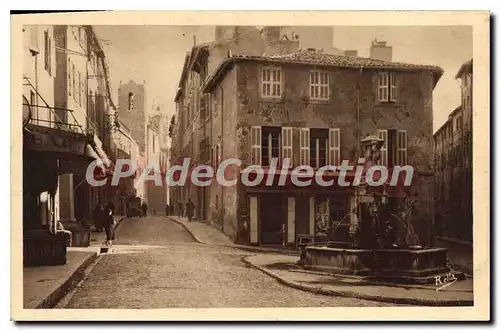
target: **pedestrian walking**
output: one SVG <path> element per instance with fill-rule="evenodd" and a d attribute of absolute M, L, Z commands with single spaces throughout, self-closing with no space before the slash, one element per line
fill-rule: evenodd
<path fill-rule="evenodd" d="M 166 205 L 165 212 L 166 216 L 169 216 L 170 212 L 170 207 L 167 203 Z"/>
<path fill-rule="evenodd" d="M 194 215 L 195 207 L 194 203 L 192 201 L 190 196 L 186 205 L 186 214 L 189 221 L 191 221 Z"/>
<path fill-rule="evenodd" d="M 115 238 L 115 233 L 114 229 L 115 225 L 114 216 L 114 205 L 110 202 L 109 202 L 104 209 L 103 225 L 106 233 L 106 237 L 105 246 L 111 247 L 112 246 L 112 242 Z"/>
<path fill-rule="evenodd" d="M 146 203 L 147 202 L 143 202 L 142 207 L 141 205 L 142 211 L 142 216 L 145 217 L 147 216 L 147 213 L 148 207 Z"/>
<path fill-rule="evenodd" d="M 92 217 L 96 231 L 101 232 L 103 231 L 103 225 L 104 207 L 102 202 L 98 202 L 92 211 Z"/>
<path fill-rule="evenodd" d="M 184 204 L 181 202 L 179 202 L 178 209 L 179 209 L 178 211 L 179 215 L 177 216 L 182 217 L 184 216 Z"/>

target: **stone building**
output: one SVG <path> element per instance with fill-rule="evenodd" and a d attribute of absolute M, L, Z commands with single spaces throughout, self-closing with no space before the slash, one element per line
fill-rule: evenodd
<path fill-rule="evenodd" d="M 93 175 L 104 176 L 104 164 L 110 164 L 106 147 L 103 143 L 107 127 L 104 122 L 107 104 L 112 105 L 112 101 L 109 97 L 109 82 L 103 78 L 100 85 L 102 101 L 99 107 L 88 107 L 88 88 L 91 84 L 87 78 L 92 76 L 91 61 L 92 51 L 100 47 L 91 27 L 83 26 L 45 26 L 38 25 L 23 27 L 23 109 L 25 116 L 23 135 L 23 242 L 25 264 L 34 265 L 65 264 L 66 249 L 66 239 L 62 238 L 59 225 L 64 221 L 76 226 L 76 220 L 87 221 L 91 206 L 89 196 L 90 186 L 84 179 L 89 162 L 96 161 L 103 167 Z M 95 62 L 102 67 L 106 66 L 103 52 L 99 51 Z M 100 119 L 93 123 L 89 113 L 89 109 L 95 110 Z M 72 244 L 90 244 L 75 239 Z M 104 78 L 107 71 L 98 74 Z"/>
<path fill-rule="evenodd" d="M 201 62 L 195 53 L 187 58 L 177 98 L 177 122 L 172 134 L 182 141 L 174 159 L 178 162 L 183 157 L 195 157 L 195 164 L 210 164 L 216 168 L 225 159 L 237 158 L 242 161 L 241 169 L 256 163 L 268 170 L 270 157 L 292 158 L 292 166 L 309 165 L 316 169 L 326 164 L 336 165 L 342 160 L 356 161 L 359 156 L 359 141 L 366 136 L 375 133 L 387 143 L 382 150 L 382 163 L 390 168 L 396 165 L 412 165 L 415 169 L 412 183 L 405 195 L 415 203 L 410 213 L 410 222 L 418 235 L 420 244 L 430 244 L 433 218 L 433 190 L 432 93 L 443 72 L 439 67 L 398 63 L 381 60 L 329 54 L 314 50 L 301 50 L 296 52 L 267 56 L 229 54 L 199 89 L 195 79 L 184 81 L 185 77 L 196 76 Z M 340 226 L 352 207 L 349 201 L 349 189 L 334 186 L 327 189 L 319 187 L 244 187 L 240 184 L 224 188 L 214 179 L 209 187 L 186 186 L 174 189 L 182 201 L 187 194 L 196 196 L 197 214 L 200 218 L 212 220 L 218 228 L 238 242 L 254 244 L 294 244 L 298 234 L 316 234 L 318 218 L 326 218 L 331 226 Z M 192 103 L 200 103 L 199 111 L 192 107 Z M 233 176 L 240 177 L 238 171 Z"/>
<path fill-rule="evenodd" d="M 473 61 L 469 60 L 461 66 L 455 78 L 461 81 L 461 104 L 451 112 L 447 121 L 434 133 L 435 155 L 435 201 L 436 207 L 435 211 L 436 233 L 439 245 L 450 248 L 450 259 L 460 265 L 472 270 L 473 215 L 472 206 L 472 121 Z"/>
<path fill-rule="evenodd" d="M 101 166 L 111 168 L 116 157 L 114 143 L 111 137 L 115 127 L 115 111 L 116 107 L 110 95 L 109 71 L 105 56 L 99 40 L 91 26 L 71 26 L 59 25 L 54 27 L 57 71 L 54 82 L 55 90 L 55 106 L 59 116 L 67 128 L 74 131 L 80 129 L 91 137 L 92 143 L 102 161 Z M 117 203 L 116 189 L 108 183 L 102 186 L 94 186 L 89 184 L 85 178 L 85 171 L 63 174 L 60 179 L 60 189 L 68 192 L 71 197 L 61 205 L 61 219 L 65 220 L 80 219 L 91 219 L 91 209 L 100 201 Z"/>

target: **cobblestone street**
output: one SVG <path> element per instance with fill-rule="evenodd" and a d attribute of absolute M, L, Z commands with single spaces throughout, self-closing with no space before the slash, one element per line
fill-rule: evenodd
<path fill-rule="evenodd" d="M 240 258 L 252 254 L 234 248 L 218 247 L 196 243 L 189 234 L 179 225 L 164 217 L 152 217 L 125 219 L 118 229 L 114 252 L 102 255 L 86 280 L 72 294 L 65 307 L 90 309 L 103 308 L 194 308 L 275 307 L 394 306 L 390 304 L 355 299 L 311 294 L 284 286 L 261 272 L 244 264 Z"/>

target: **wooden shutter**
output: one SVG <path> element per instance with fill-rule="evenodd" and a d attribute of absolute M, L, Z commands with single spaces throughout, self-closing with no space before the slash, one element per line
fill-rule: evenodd
<path fill-rule="evenodd" d="M 252 127 L 251 128 L 251 161 L 253 165 L 261 165 L 262 155 L 262 144 L 261 127 L 259 126 L 254 126 Z"/>
<path fill-rule="evenodd" d="M 333 129 L 329 129 L 329 147 L 327 163 L 330 165 L 336 165 L 336 166 L 340 165 L 340 129 L 338 128 L 331 128 Z"/>
<path fill-rule="evenodd" d="M 389 77 L 390 79 L 390 101 L 394 101 L 393 102 L 397 101 L 398 96 L 397 85 L 396 77 L 394 73 L 390 73 Z"/>
<path fill-rule="evenodd" d="M 249 226 L 250 238 L 250 243 L 255 244 L 259 242 L 259 238 L 258 237 L 259 233 L 258 226 L 258 214 L 259 216 L 258 207 L 258 198 L 256 197 L 250 197 L 250 222 Z"/>
<path fill-rule="evenodd" d="M 301 128 L 300 131 L 300 165 L 309 165 L 310 163 L 310 132 L 309 128 Z"/>
<path fill-rule="evenodd" d="M 292 143 L 293 135 L 292 133 L 293 131 L 291 127 L 283 127 L 282 130 L 282 158 L 283 160 L 287 158 L 289 159 L 289 163 L 291 167 L 293 163 L 293 141 Z"/>
<path fill-rule="evenodd" d="M 290 243 L 294 243 L 295 241 L 295 197 L 288 197 L 287 200 L 288 200 L 287 217 L 287 242 Z"/>
<path fill-rule="evenodd" d="M 387 166 L 388 166 L 388 151 L 387 147 L 388 143 L 388 131 L 386 130 L 378 130 L 378 138 L 384 140 L 384 143 L 380 150 L 380 165 Z"/>
<path fill-rule="evenodd" d="M 378 74 L 378 100 L 383 102 L 387 102 L 388 100 L 388 74 L 387 72 L 383 72 Z"/>
<path fill-rule="evenodd" d="M 402 166 L 407 164 L 407 134 L 406 130 L 398 130 L 397 133 L 397 159 L 398 165 Z"/>

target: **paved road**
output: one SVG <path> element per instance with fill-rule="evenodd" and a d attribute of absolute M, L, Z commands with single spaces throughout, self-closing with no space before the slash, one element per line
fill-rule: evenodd
<path fill-rule="evenodd" d="M 133 308 L 175 308 L 286 307 L 389 306 L 389 304 L 355 299 L 318 295 L 286 287 L 256 269 L 248 268 L 240 259 L 249 253 L 233 248 L 215 247 L 194 242 L 190 234 L 177 224 L 163 217 L 125 219 L 118 229 L 114 253 L 103 255 L 88 277 L 72 296 L 65 308 Z"/>

